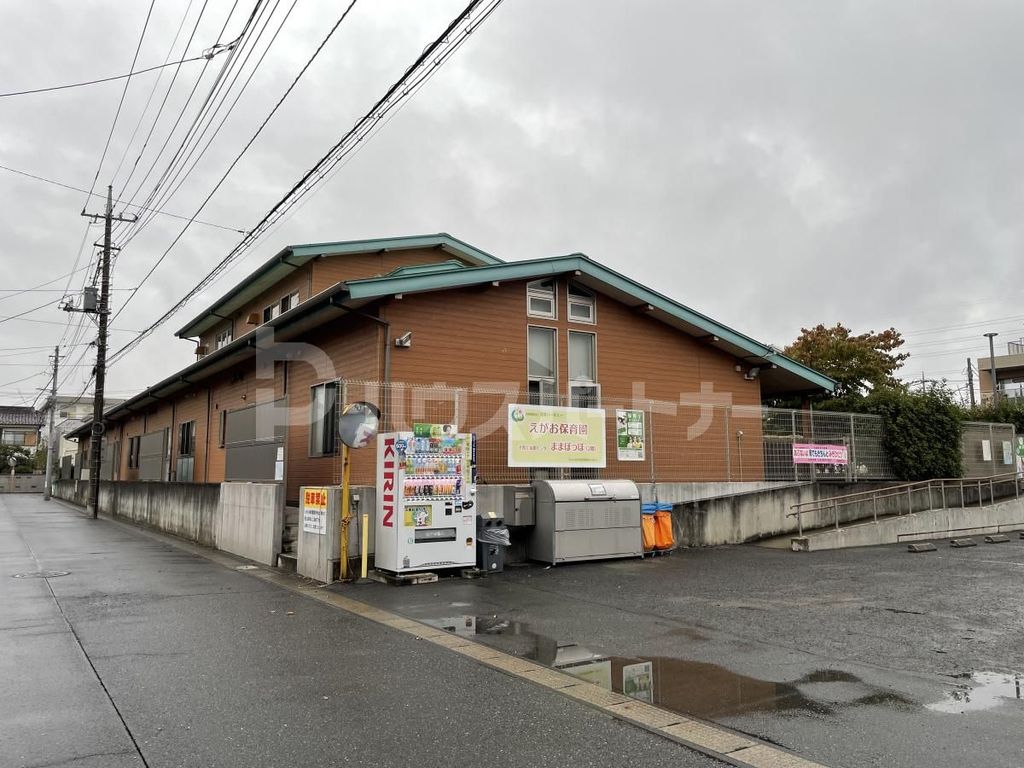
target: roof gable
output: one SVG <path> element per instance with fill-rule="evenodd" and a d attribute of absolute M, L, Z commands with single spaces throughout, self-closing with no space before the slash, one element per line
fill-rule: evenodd
<path fill-rule="evenodd" d="M 176 337 L 191 338 L 205 333 L 264 292 L 310 261 L 320 256 L 344 256 L 387 251 L 440 248 L 456 257 L 451 262 L 476 266 L 502 264 L 501 260 L 446 233 L 425 235 L 289 245 L 269 260 L 176 332 Z"/>
<path fill-rule="evenodd" d="M 764 366 L 784 373 L 771 376 L 766 370 L 763 380 L 778 379 L 780 388 L 834 391 L 835 382 L 828 377 L 784 355 L 772 346 L 758 341 L 639 283 L 580 253 L 565 256 L 412 274 L 406 273 L 349 281 L 345 283 L 350 301 L 369 300 L 390 295 L 455 289 L 490 282 L 535 279 L 548 276 L 571 274 L 580 283 L 595 288 L 684 332 L 703 340 L 753 366 Z"/>

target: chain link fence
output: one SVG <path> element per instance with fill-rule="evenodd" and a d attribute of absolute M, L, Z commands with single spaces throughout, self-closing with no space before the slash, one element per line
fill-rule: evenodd
<path fill-rule="evenodd" d="M 882 445 L 882 418 L 858 414 L 766 408 L 755 405 L 724 405 L 699 401 L 671 402 L 602 393 L 601 404 L 606 413 L 605 434 L 607 465 L 604 469 L 546 469 L 548 477 L 577 478 L 601 476 L 629 479 L 639 482 L 729 482 L 833 480 L 882 480 L 895 478 Z M 509 467 L 506 423 L 509 404 L 530 403 L 530 395 L 522 388 L 489 384 L 463 388 L 356 381 L 344 381 L 341 396 L 343 403 L 364 400 L 380 405 L 382 413 L 381 432 L 410 431 L 414 423 L 453 423 L 462 431 L 477 435 L 477 466 L 480 483 L 528 483 L 539 470 Z M 636 409 L 645 413 L 645 447 L 643 461 L 618 460 L 616 448 L 616 409 Z M 847 464 L 796 464 L 793 460 L 793 444 L 809 444 L 846 447 L 849 459 Z M 369 450 L 352 452 L 352 479 L 357 484 L 373 483 L 375 458 Z M 565 396 L 545 394 L 545 405 L 565 406 L 584 405 Z M 340 458 L 334 468 L 334 482 L 341 482 Z"/>

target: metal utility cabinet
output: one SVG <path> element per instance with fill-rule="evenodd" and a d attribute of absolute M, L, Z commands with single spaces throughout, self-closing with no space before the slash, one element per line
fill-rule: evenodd
<path fill-rule="evenodd" d="M 529 558 L 543 562 L 554 563 L 638 556 L 643 556 L 641 525 L 641 499 L 637 486 L 630 480 L 593 480 L 534 480 L 535 525 L 529 547 Z"/>

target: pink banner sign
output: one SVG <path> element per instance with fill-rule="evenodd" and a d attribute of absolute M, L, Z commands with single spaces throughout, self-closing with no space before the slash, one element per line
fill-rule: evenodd
<path fill-rule="evenodd" d="M 848 464 L 848 448 L 844 446 L 823 444 L 792 444 L 792 451 L 793 463 L 798 464 L 819 464 L 842 465 Z"/>

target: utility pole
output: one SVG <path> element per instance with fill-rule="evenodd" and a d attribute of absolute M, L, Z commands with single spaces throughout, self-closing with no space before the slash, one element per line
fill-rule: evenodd
<path fill-rule="evenodd" d="M 49 410 L 49 420 L 47 444 L 47 457 L 44 488 L 44 500 L 51 500 L 51 486 L 56 449 L 54 443 L 54 429 L 59 363 L 59 346 L 55 346 Z"/>
<path fill-rule="evenodd" d="M 96 357 L 93 414 L 91 431 L 89 492 L 86 512 L 95 520 L 98 516 L 99 488 L 103 434 L 105 430 L 103 415 L 110 284 L 111 234 L 113 221 L 134 222 L 137 218 L 113 216 L 112 186 L 108 186 L 107 200 L 104 214 L 88 214 L 83 211 L 82 215 L 98 220 L 102 218 L 104 222 L 104 236 L 100 267 L 100 294 L 96 312 L 98 319 L 97 358 Z"/>
<path fill-rule="evenodd" d="M 973 369 L 971 358 L 968 358 L 967 363 L 967 380 L 969 392 L 969 397 L 972 410 L 976 405 L 974 392 Z"/>
<path fill-rule="evenodd" d="M 998 404 L 998 393 L 996 379 L 996 370 L 994 360 L 994 345 L 993 338 L 999 334 L 995 332 L 989 332 L 982 335 L 988 338 L 990 350 L 990 381 L 992 396 L 992 404 Z"/>

